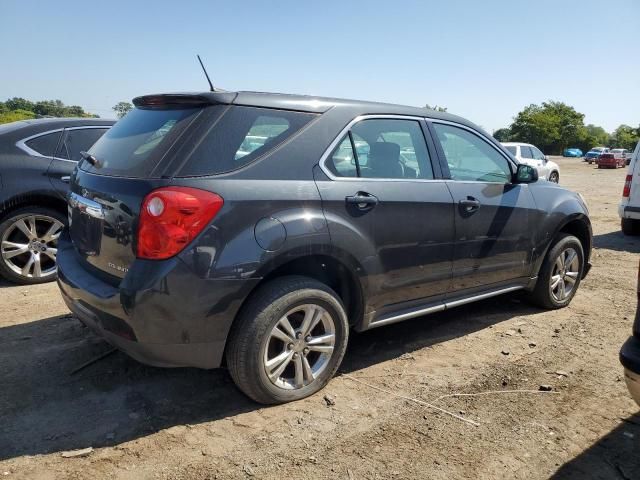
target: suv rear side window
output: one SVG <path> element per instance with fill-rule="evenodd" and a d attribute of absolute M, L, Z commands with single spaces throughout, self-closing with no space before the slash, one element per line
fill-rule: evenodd
<path fill-rule="evenodd" d="M 391 119 L 368 119 L 355 124 L 347 135 L 334 150 L 325 165 L 334 175 L 342 177 L 356 177 L 388 179 L 433 179 L 434 175 L 426 143 L 419 122 L 413 120 Z M 355 147 L 355 155 L 352 148 Z"/>
<path fill-rule="evenodd" d="M 521 158 L 532 159 L 534 158 L 530 147 L 528 146 L 520 146 Z"/>
<path fill-rule="evenodd" d="M 32 139 L 24 143 L 26 146 L 37 152 L 41 155 L 49 157 L 53 156 L 59 141 L 61 135 L 61 131 L 57 131 L 49 134 L 39 136 Z"/>
<path fill-rule="evenodd" d="M 228 172 L 241 167 L 268 153 L 288 139 L 316 117 L 315 114 L 251 107 L 231 106 L 220 119 L 214 122 L 189 156 L 183 167 L 178 171 L 177 176 L 202 176 Z"/>
<path fill-rule="evenodd" d="M 199 110 L 199 108 L 169 109 L 135 108 L 119 121 L 100 138 L 90 149 L 90 153 L 98 159 L 100 165 L 96 168 L 87 162 L 81 162 L 80 167 L 84 170 L 105 175 L 139 177 L 148 175 L 153 169 L 176 137 L 178 133 Z"/>
<path fill-rule="evenodd" d="M 510 183 L 512 174 L 507 159 L 492 146 L 478 136 L 465 129 L 445 124 L 432 123 L 443 151 L 450 171 L 450 175 L 453 180 L 504 183 Z"/>

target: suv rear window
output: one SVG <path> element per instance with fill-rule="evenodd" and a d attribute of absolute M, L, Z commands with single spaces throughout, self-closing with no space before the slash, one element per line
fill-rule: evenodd
<path fill-rule="evenodd" d="M 93 145 L 89 152 L 99 161 L 99 166 L 95 167 L 84 161 L 79 165 L 83 170 L 104 175 L 118 176 L 141 177 L 149 175 L 182 129 L 183 129 L 201 108 L 167 109 L 135 108 L 119 121 Z"/>
<path fill-rule="evenodd" d="M 314 118 L 315 114 L 252 107 L 232 106 L 216 121 L 212 124 L 178 171 L 176 176 L 198 176 L 225 173 L 241 167 L 270 152 L 296 133 Z"/>

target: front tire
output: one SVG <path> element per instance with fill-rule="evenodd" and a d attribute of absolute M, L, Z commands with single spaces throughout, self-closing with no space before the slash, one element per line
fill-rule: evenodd
<path fill-rule="evenodd" d="M 231 331 L 226 352 L 227 365 L 232 378 L 240 390 L 258 403 L 275 404 L 298 400 L 313 394 L 326 386 L 340 365 L 346 351 L 349 327 L 344 307 L 336 293 L 326 285 L 313 279 L 300 276 L 286 276 L 270 281 L 258 290 L 243 308 Z"/>
<path fill-rule="evenodd" d="M 56 265 L 57 247 L 57 240 L 66 222 L 65 216 L 56 210 L 36 206 L 22 208 L 11 212 L 0 224 L 0 275 L 9 281 L 20 284 L 36 284 L 55 280 L 57 273 Z"/>
<path fill-rule="evenodd" d="M 640 220 L 633 219 L 627 218 L 623 218 L 621 221 L 621 229 L 624 235 L 633 236 L 640 235 Z"/>
<path fill-rule="evenodd" d="M 549 181 L 557 184 L 558 182 L 559 184 L 559 176 L 558 172 L 554 171 L 549 175 Z"/>
<path fill-rule="evenodd" d="M 557 309 L 565 307 L 570 303 L 578 289 L 584 269 L 584 253 L 581 242 L 574 236 L 567 234 L 562 234 L 551 248 L 547 254 L 538 275 L 538 279 L 535 288 L 530 294 L 531 301 L 542 308 L 551 309 Z"/>

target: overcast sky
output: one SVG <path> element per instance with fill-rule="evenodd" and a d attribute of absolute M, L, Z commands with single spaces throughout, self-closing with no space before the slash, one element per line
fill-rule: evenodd
<path fill-rule="evenodd" d="M 373 100 L 421 106 L 426 103 L 442 105 L 490 130 L 508 125 L 514 115 L 526 105 L 552 99 L 568 103 L 586 115 L 585 122 L 598 124 L 611 131 L 621 123 L 640 124 L 640 58 L 638 54 L 640 23 L 640 0 L 562 0 L 332 1 L 140 1 L 66 1 L 0 0 L 0 101 L 17 95 L 32 100 L 59 99 L 105 117 L 113 117 L 112 105 L 146 93 L 201 90 L 207 87 L 194 55 L 200 52 L 216 85 L 229 90 L 272 91 Z"/>

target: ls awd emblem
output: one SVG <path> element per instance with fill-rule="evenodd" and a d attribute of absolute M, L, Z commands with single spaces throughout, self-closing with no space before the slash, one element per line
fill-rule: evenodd
<path fill-rule="evenodd" d="M 116 270 L 120 272 L 126 273 L 130 270 L 126 267 L 120 266 L 114 264 L 110 262 L 108 262 L 107 266 L 112 269 Z"/>

